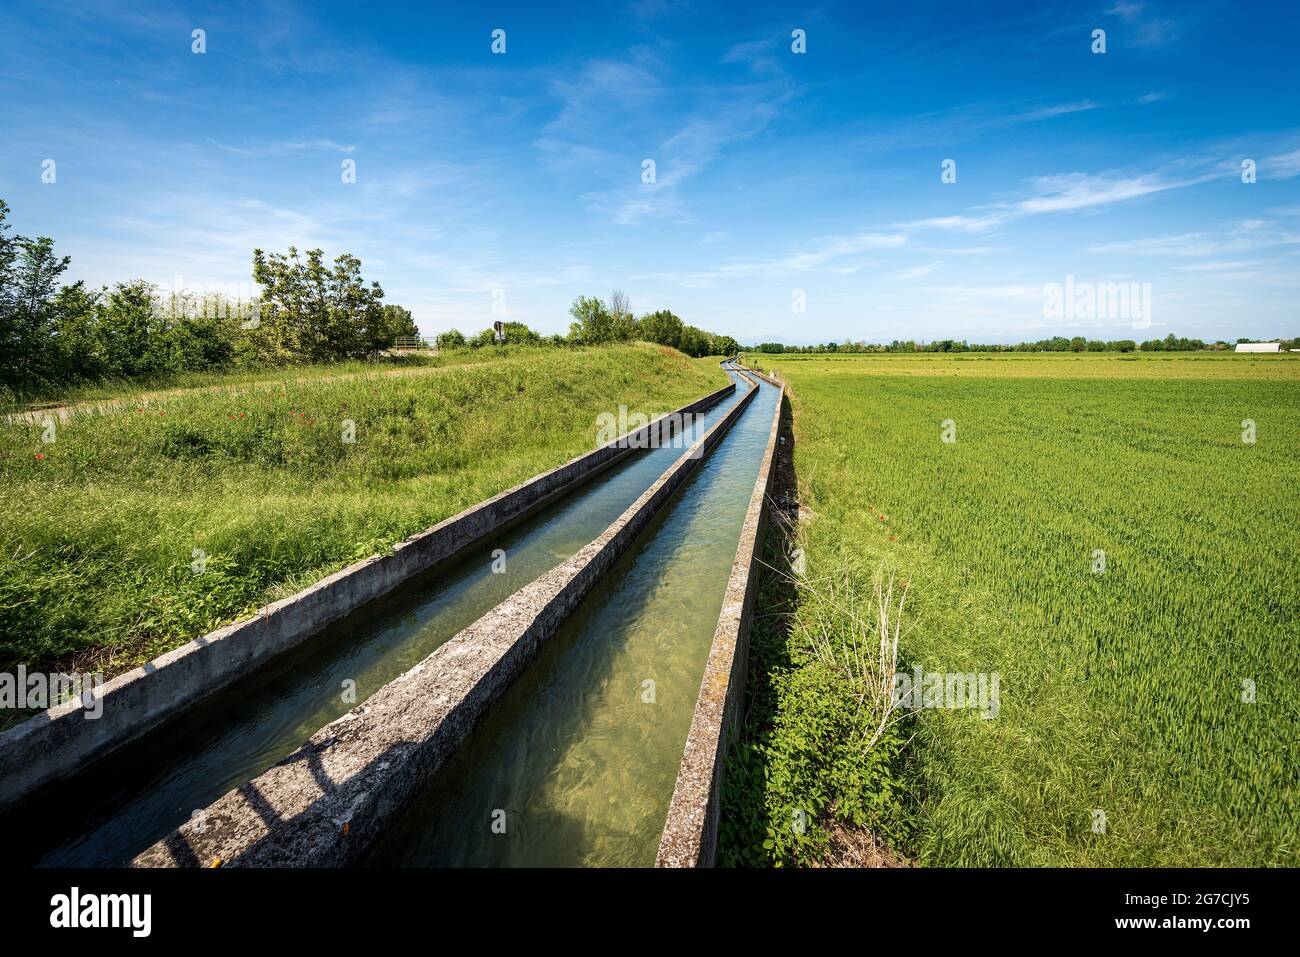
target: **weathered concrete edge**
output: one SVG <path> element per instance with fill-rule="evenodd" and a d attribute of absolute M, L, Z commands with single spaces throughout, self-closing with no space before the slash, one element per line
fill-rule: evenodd
<path fill-rule="evenodd" d="M 708 867 L 714 864 L 720 816 L 720 796 L 727 745 L 738 724 L 747 676 L 748 647 L 758 575 L 750 572 L 760 552 L 769 494 L 774 475 L 773 464 L 780 423 L 784 384 L 752 369 L 745 370 L 779 388 L 771 430 L 742 529 L 719 620 L 703 676 L 692 721 L 656 857 L 656 867 Z"/>
<path fill-rule="evenodd" d="M 474 727 L 536 655 L 545 642 L 723 436 L 757 392 L 752 389 L 596 539 L 566 561 L 524 587 L 349 712 L 320 730 L 303 746 L 256 779 L 228 793 L 133 860 L 136 867 L 213 866 L 343 866 L 359 862 L 465 740 Z"/>
<path fill-rule="evenodd" d="M 14 803 L 50 781 L 67 776 L 104 757 L 367 604 L 530 511 L 554 500 L 635 450 L 633 446 L 661 425 L 672 428 L 673 418 L 707 409 L 735 391 L 735 382 L 625 434 L 617 440 L 531 478 L 398 543 L 390 553 L 360 560 L 291 596 L 259 609 L 254 617 L 223 626 L 105 683 L 96 694 L 102 701 L 101 717 L 87 721 L 81 701 L 76 699 L 47 710 L 0 734 L 0 809 Z"/>

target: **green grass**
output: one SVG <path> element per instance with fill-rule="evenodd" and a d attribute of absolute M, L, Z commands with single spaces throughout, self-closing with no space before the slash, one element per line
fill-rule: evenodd
<path fill-rule="evenodd" d="M 886 834 L 923 863 L 941 865 L 1296 865 L 1300 830 L 1296 742 L 1300 740 L 1300 669 L 1294 647 L 1300 631 L 1300 535 L 1294 504 L 1300 461 L 1300 364 L 1294 358 L 1187 355 L 961 356 L 752 357 L 788 379 L 795 413 L 795 461 L 802 503 L 813 513 L 801 531 L 809 582 L 855 576 L 861 593 L 872 570 L 884 567 L 910 582 L 901 668 L 1001 674 L 1001 712 L 991 721 L 972 711 L 923 709 L 906 728 L 915 738 L 877 775 L 905 777 L 909 809 L 892 811 Z M 835 714 L 837 692 L 810 685 L 767 703 L 772 713 L 752 718 L 743 747 L 760 747 L 769 783 L 799 771 L 798 762 L 770 746 L 770 730 L 800 715 Z M 777 685 L 792 689 L 802 665 L 797 626 L 786 647 L 766 656 Z M 836 641 L 865 605 L 849 598 L 825 629 Z M 827 771 L 808 803 L 830 818 L 837 795 L 824 793 Z M 732 835 L 729 853 L 739 860 L 755 856 L 753 835 Z M 941 442 L 941 422 L 955 421 L 957 442 Z M 1256 422 L 1257 442 L 1242 443 L 1243 419 Z M 758 857 L 799 859 L 778 844 Z M 1106 833 L 1091 830 L 1096 808 L 1106 813 Z M 1092 571 L 1096 549 L 1106 552 L 1106 572 Z M 1242 701 L 1245 681 L 1255 682 L 1255 703 Z M 733 797 L 732 808 L 757 800 L 751 793 Z M 795 599 L 795 625 L 808 615 Z"/>
<path fill-rule="evenodd" d="M 429 369 L 496 361 L 507 352 L 501 347 L 381 356 L 372 361 L 352 361 L 312 366 L 240 369 L 223 372 L 189 372 L 142 379 L 101 381 L 55 386 L 18 398 L 0 394 L 0 415 L 67 406 L 94 406 L 136 400 L 163 398 L 184 392 L 211 391 L 278 386 L 287 381 L 310 381 L 318 379 L 338 379 L 349 376 L 368 376 L 384 373 L 395 375 Z"/>
<path fill-rule="evenodd" d="M 597 414 L 625 405 L 648 412 L 667 411 L 725 384 L 725 375 L 671 350 L 640 345 L 572 350 L 514 348 L 462 354 L 462 365 L 443 361 L 395 374 L 385 367 L 291 369 L 275 380 L 235 377 L 232 388 L 205 388 L 104 414 L 78 414 L 58 426 L 55 443 L 42 443 L 42 425 L 14 421 L 0 426 L 0 671 L 22 662 L 34 668 L 123 671 L 373 553 L 594 446 Z M 356 422 L 355 444 L 342 441 L 344 419 Z M 192 572 L 195 548 L 207 555 L 203 574 Z"/>

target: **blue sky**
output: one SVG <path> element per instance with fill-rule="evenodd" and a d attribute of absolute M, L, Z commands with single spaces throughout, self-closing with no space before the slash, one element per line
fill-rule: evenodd
<path fill-rule="evenodd" d="M 668 306 L 689 322 L 748 342 L 959 338 L 1011 342 L 1057 334 L 1140 339 L 1172 332 L 1209 338 L 1300 336 L 1300 9 L 1295 2 L 936 3 L 775 5 L 648 2 L 625 4 L 209 4 L 61 2 L 0 8 L 0 192 L 18 232 L 54 236 L 75 277 L 95 285 L 129 278 L 208 289 L 251 288 L 251 249 L 320 248 L 357 254 L 391 300 L 412 308 L 423 331 L 478 330 L 503 314 L 546 332 L 566 331 L 572 297 L 624 289 L 638 312 Z M 1045 283 L 1149 283 L 1150 328 L 1122 318 L 1056 318 L 1045 314 Z M 206 54 L 191 53 L 193 29 L 206 30 Z M 1092 53 L 1092 30 L 1106 30 L 1106 53 Z M 506 53 L 493 54 L 491 32 L 506 30 Z M 793 29 L 806 31 L 806 53 L 791 51 Z M 1256 162 L 1257 183 L 1242 183 L 1244 159 Z M 56 182 L 41 182 L 43 160 L 55 159 Z M 940 182 L 946 159 L 956 161 L 956 183 Z M 356 183 L 342 183 L 343 161 L 356 161 Z M 655 161 L 655 183 L 643 183 L 643 160 Z"/>

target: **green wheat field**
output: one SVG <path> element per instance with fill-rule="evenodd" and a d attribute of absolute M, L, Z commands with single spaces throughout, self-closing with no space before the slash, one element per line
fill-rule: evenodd
<path fill-rule="evenodd" d="M 910 585 L 899 669 L 1001 673 L 1001 711 L 992 721 L 974 711 L 922 710 L 908 729 L 902 772 L 912 820 L 899 844 L 920 863 L 954 865 L 1296 865 L 1300 834 L 1300 514 L 1300 361 L 1288 356 L 971 355 L 751 357 L 752 364 L 786 378 L 792 402 L 808 581 L 881 566 Z M 825 797 L 831 818 L 844 795 Z"/>

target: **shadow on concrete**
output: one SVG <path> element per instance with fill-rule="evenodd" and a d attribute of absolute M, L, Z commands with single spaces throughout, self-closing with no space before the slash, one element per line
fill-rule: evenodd
<path fill-rule="evenodd" d="M 788 394 L 782 400 L 774 476 L 762 552 L 762 563 L 749 646 L 745 701 L 739 732 L 728 749 L 723 779 L 717 859 L 718 866 L 768 866 L 762 844 L 766 837 L 765 786 L 767 763 L 763 746 L 769 738 L 777 709 L 773 676 L 792 668 L 788 641 L 792 617 L 800 599 L 791 577 L 791 558 L 799 517 L 798 485 L 794 462 L 795 440 L 792 425 L 792 410 Z"/>

